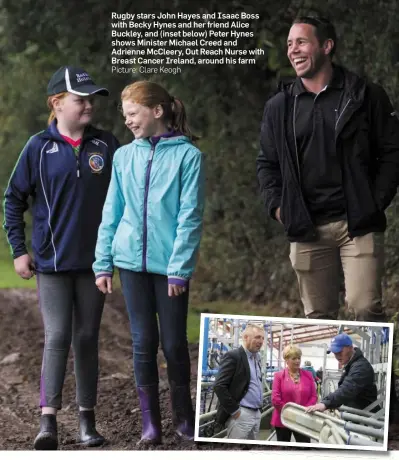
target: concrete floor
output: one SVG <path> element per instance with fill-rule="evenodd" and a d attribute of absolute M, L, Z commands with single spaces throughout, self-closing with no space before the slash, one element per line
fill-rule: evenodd
<path fill-rule="evenodd" d="M 272 430 L 270 429 L 259 430 L 259 438 L 257 439 L 264 441 L 262 440 L 267 440 L 268 438 L 272 432 Z M 275 440 L 275 435 L 272 440 Z"/>

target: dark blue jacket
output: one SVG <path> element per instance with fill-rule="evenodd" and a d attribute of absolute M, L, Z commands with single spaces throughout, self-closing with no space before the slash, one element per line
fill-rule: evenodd
<path fill-rule="evenodd" d="M 4 226 L 14 259 L 26 253 L 23 213 L 28 209 L 28 199 L 31 195 L 33 200 L 32 209 L 33 221 L 32 246 L 36 270 L 45 273 L 75 270 L 90 270 L 93 263 L 98 230 L 101 220 L 103 207 L 111 175 L 113 154 L 119 146 L 117 139 L 110 133 L 88 126 L 84 133 L 78 157 L 74 153 L 72 146 L 61 137 L 54 121 L 46 130 L 31 137 L 22 151 L 10 179 L 5 193 L 4 210 Z"/>
<path fill-rule="evenodd" d="M 377 399 L 377 389 L 375 381 L 375 375 L 373 367 L 365 357 L 360 349 L 355 348 L 355 354 L 345 366 L 339 381 L 337 390 L 325 396 L 321 402 L 325 404 L 328 409 L 334 409 L 344 405 L 363 410 Z"/>

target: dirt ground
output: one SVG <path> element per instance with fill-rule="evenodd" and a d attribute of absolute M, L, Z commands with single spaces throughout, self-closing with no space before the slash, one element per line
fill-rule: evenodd
<path fill-rule="evenodd" d="M 44 339 L 43 328 L 35 290 L 0 290 L 0 450 L 31 450 L 34 439 L 37 433 L 40 411 L 38 407 L 41 358 Z M 99 449 L 118 450 L 135 450 L 141 433 L 141 420 L 137 396 L 134 386 L 131 353 L 131 343 L 128 321 L 121 294 L 115 293 L 108 298 L 104 312 L 100 336 L 100 364 L 99 397 L 97 409 L 98 430 L 109 440 Z M 164 443 L 159 449 L 171 450 L 236 449 L 269 450 L 280 449 L 274 446 L 247 446 L 236 444 L 202 443 L 178 443 L 173 434 L 165 363 L 161 352 L 159 356 L 161 407 L 163 418 Z M 74 378 L 71 352 L 69 360 L 63 395 L 63 407 L 58 416 L 60 450 L 81 449 L 75 442 L 77 431 L 77 419 Z M 192 368 L 192 396 L 195 401 L 198 354 L 198 345 L 190 345 Z M 399 428 L 390 430 L 390 449 L 399 449 Z M 11 363 L 1 364 L 2 359 L 16 353 Z"/>

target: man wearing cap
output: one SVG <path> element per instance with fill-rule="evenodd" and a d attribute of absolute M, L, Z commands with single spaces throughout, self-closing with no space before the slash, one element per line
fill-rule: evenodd
<path fill-rule="evenodd" d="M 354 348 L 352 340 L 347 334 L 343 333 L 333 337 L 327 353 L 333 352 L 335 357 L 343 368 L 343 372 L 338 384 L 338 389 L 325 397 L 321 402 L 307 408 L 305 412 L 310 413 L 316 411 L 324 412 L 327 409 L 335 409 L 343 405 L 359 409 L 364 409 L 377 399 L 377 388 L 375 382 L 374 370 L 370 363 L 363 355 L 362 351 L 358 348 Z"/>
<path fill-rule="evenodd" d="M 227 439 L 256 439 L 259 432 L 261 410 L 263 403 L 263 387 L 259 351 L 264 341 L 264 331 L 261 326 L 248 323 L 243 333 L 243 346 L 226 353 L 222 361 L 215 381 L 214 390 L 220 404 L 216 416 L 216 422 L 222 425 L 227 424 Z"/>

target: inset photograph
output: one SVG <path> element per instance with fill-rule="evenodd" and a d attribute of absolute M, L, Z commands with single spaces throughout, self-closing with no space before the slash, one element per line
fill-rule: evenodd
<path fill-rule="evenodd" d="M 263 444 L 297 447 L 353 449 L 387 451 L 389 403 L 393 340 L 393 325 L 389 323 L 369 323 L 233 315 L 201 314 L 201 322 L 196 411 L 195 440 L 204 442 Z"/>

